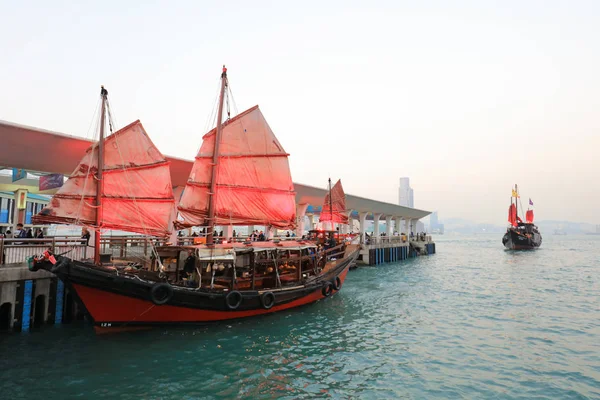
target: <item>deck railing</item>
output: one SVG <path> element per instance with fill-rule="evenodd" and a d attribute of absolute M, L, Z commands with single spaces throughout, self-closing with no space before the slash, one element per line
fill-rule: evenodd
<path fill-rule="evenodd" d="M 64 254 L 73 259 L 82 259 L 86 258 L 87 247 L 84 240 L 78 237 L 53 237 L 51 238 L 38 239 L 18 238 L 0 238 L 0 265 L 8 264 L 25 263 L 28 257 L 42 254 L 46 250 L 50 249 L 55 254 Z"/>
<path fill-rule="evenodd" d="M 86 246 L 86 241 L 77 236 L 62 236 L 60 237 L 50 237 L 42 239 L 18 238 L 0 238 L 0 265 L 8 264 L 25 263 L 28 257 L 42 254 L 45 250 L 49 249 L 56 254 L 63 254 L 72 259 L 80 260 L 93 257 L 93 242 Z M 167 240 L 141 236 L 105 236 L 101 238 L 100 247 L 101 254 L 110 254 L 111 258 L 120 260 L 136 262 L 151 259 L 153 251 L 153 247 L 166 245 Z M 194 245 L 194 240 L 198 238 L 193 236 L 177 237 L 177 246 Z M 243 242 L 249 240 L 249 236 L 238 235 L 234 238 L 217 237 L 220 240 Z M 400 237 L 370 238 L 379 240 L 373 243 L 399 241 Z M 282 241 L 299 239 L 296 237 L 277 236 L 273 238 Z"/>
<path fill-rule="evenodd" d="M 405 234 L 400 236 L 381 236 L 377 237 L 373 236 L 369 236 L 366 240 L 366 244 L 370 245 L 391 244 L 407 243 L 410 239 L 411 242 L 423 242 L 428 243 L 432 242 L 432 237 L 428 235 L 415 235 L 412 237 L 407 237 Z"/>

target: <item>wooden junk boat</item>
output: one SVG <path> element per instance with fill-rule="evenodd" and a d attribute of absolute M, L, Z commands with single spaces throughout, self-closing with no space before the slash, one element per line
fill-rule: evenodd
<path fill-rule="evenodd" d="M 526 210 L 526 222 L 522 221 L 518 214 L 518 202 L 520 198 L 516 184 L 514 190 L 512 190 L 511 203 L 509 207 L 508 218 L 510 225 L 502 239 L 502 242 L 506 249 L 513 250 L 531 250 L 539 248 L 542 242 L 542 237 L 538 228 L 534 223 L 534 214 L 532 209 Z M 530 198 L 529 203 L 532 207 L 533 204 Z"/>
<path fill-rule="evenodd" d="M 56 274 L 70 289 L 87 310 L 98 333 L 160 325 L 185 324 L 234 319 L 276 312 L 321 300 L 340 290 L 350 266 L 358 258 L 358 245 L 341 243 L 325 248 L 310 241 L 275 241 L 214 244 L 213 227 L 220 225 L 260 225 L 283 229 L 294 229 L 296 219 L 295 194 L 289 168 L 288 157 L 257 106 L 222 122 L 224 97 L 228 86 L 226 69 L 223 68 L 216 127 L 205 135 L 178 207 L 175 209 L 168 163 L 151 141 L 138 121 L 104 138 L 106 109 L 111 123 L 106 89 L 101 90 L 100 140 L 89 150 L 70 178 L 54 197 L 49 205 L 35 217 L 37 222 L 86 225 L 94 234 L 95 259 L 80 261 L 47 252 L 29 261 L 31 270 L 43 268 Z M 161 237 L 167 237 L 174 223 L 178 229 L 195 226 L 208 226 L 205 244 L 185 246 L 156 246 L 151 262 L 136 266 L 122 265 L 100 255 L 100 229 L 114 229 Z M 184 268 L 173 273 L 166 270 L 163 264 L 167 259 L 184 260 Z"/>

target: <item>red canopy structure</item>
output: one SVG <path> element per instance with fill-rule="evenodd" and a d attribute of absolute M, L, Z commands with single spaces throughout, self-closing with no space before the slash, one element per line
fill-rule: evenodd
<path fill-rule="evenodd" d="M 289 167 L 288 156 L 270 128 L 259 108 L 255 106 L 231 119 L 223 124 L 217 164 L 215 203 L 215 225 L 260 225 L 271 226 L 282 229 L 291 229 L 295 227 L 296 212 L 294 188 Z M 216 128 L 204 135 L 202 146 L 196 158 L 185 189 L 178 207 L 179 213 L 176 223 L 179 227 L 186 227 L 207 225 L 211 171 L 216 133 Z"/>
<path fill-rule="evenodd" d="M 68 180 L 53 197 L 49 205 L 33 218 L 36 223 L 55 223 L 85 225 L 157 236 L 168 235 L 170 228 L 169 224 L 174 206 L 174 199 L 171 182 L 169 164 L 153 143 L 138 120 L 107 137 L 104 141 L 103 181 L 101 223 L 96 223 L 98 210 L 95 204 L 97 194 L 98 150 L 97 143 L 91 146 Z"/>

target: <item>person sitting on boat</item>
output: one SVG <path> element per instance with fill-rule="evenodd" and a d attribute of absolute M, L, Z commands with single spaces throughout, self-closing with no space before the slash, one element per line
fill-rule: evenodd
<path fill-rule="evenodd" d="M 332 235 L 331 235 L 328 240 L 325 247 L 327 249 L 329 249 L 337 246 L 337 242 L 334 236 Z"/>
<path fill-rule="evenodd" d="M 261 230 L 258 236 L 258 241 L 265 241 L 265 239 L 266 239 L 263 231 Z"/>
<path fill-rule="evenodd" d="M 188 250 L 188 256 L 185 261 L 184 264 L 183 273 L 184 277 L 188 277 L 195 271 L 196 265 L 196 258 L 193 253 L 193 250 Z"/>

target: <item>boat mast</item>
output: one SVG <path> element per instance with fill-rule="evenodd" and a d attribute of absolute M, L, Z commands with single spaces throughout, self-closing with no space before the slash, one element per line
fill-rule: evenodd
<path fill-rule="evenodd" d="M 333 232 L 334 230 L 333 214 L 332 203 L 332 193 L 331 178 L 328 179 L 329 187 L 329 195 L 330 197 L 329 202 L 330 208 L 330 212 L 331 228 Z"/>
<path fill-rule="evenodd" d="M 96 227 L 97 229 L 94 236 L 94 264 L 100 264 L 100 243 L 101 235 L 100 230 L 103 217 L 102 207 L 103 185 L 104 150 L 104 138 L 105 120 L 106 104 L 108 92 L 102 85 L 101 88 L 101 97 L 102 99 L 100 121 L 100 128 L 98 146 L 97 178 L 96 199 Z"/>
<path fill-rule="evenodd" d="M 515 205 L 516 209 L 515 210 L 515 221 L 517 224 L 518 226 L 518 188 L 516 183 L 515 186 Z"/>
<path fill-rule="evenodd" d="M 215 210 L 216 182 L 216 175 L 218 163 L 219 151 L 219 145 L 221 140 L 222 128 L 222 118 L 225 87 L 227 86 L 227 70 L 224 64 L 221 77 L 221 85 L 216 129 L 215 142 L 213 152 L 213 156 L 210 189 L 209 193 L 208 220 L 208 228 L 206 243 L 208 245 L 213 245 L 214 243 Z"/>

